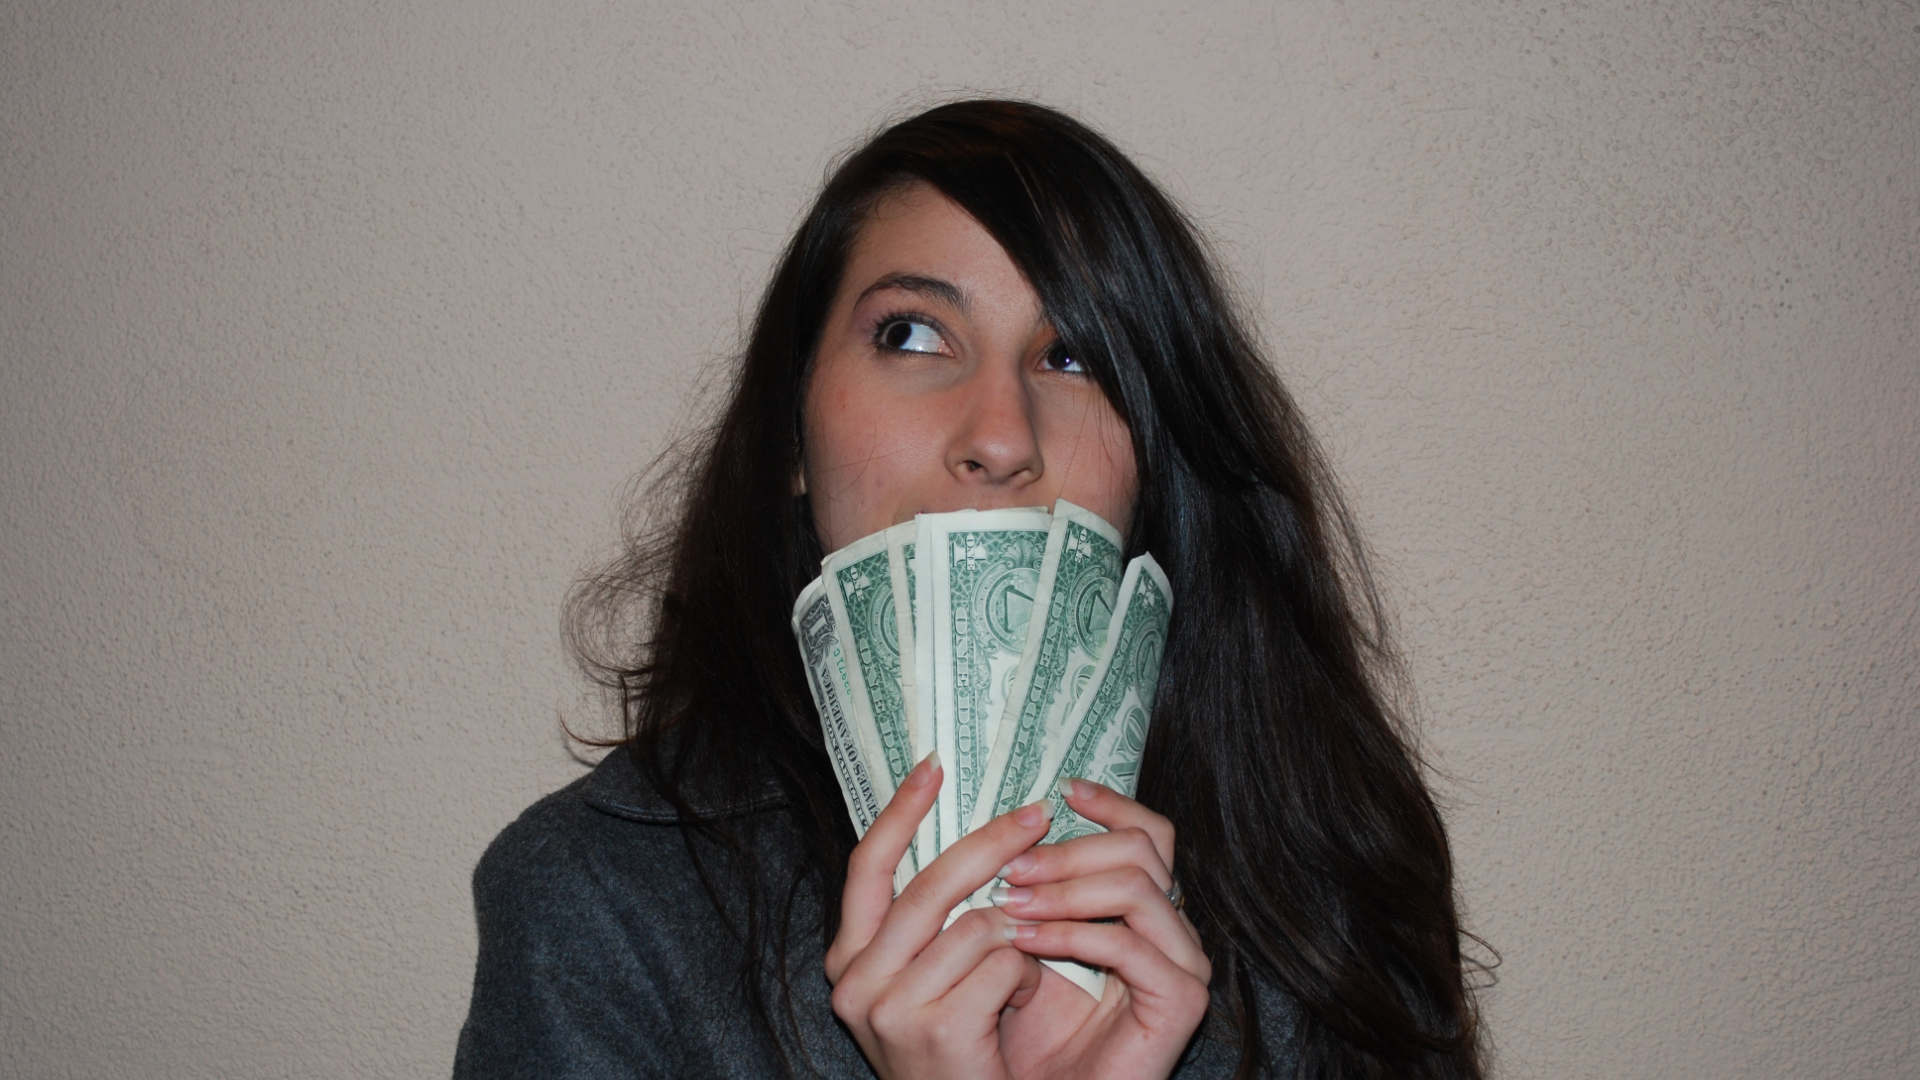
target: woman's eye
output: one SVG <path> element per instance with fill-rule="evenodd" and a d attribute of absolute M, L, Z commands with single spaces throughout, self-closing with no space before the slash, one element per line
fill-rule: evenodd
<path fill-rule="evenodd" d="M 881 343 L 888 348 L 899 351 L 935 354 L 945 352 L 945 342 L 937 331 L 927 324 L 904 319 L 896 319 L 883 324 L 878 335 Z"/>
<path fill-rule="evenodd" d="M 1044 366 L 1051 371 L 1067 373 L 1084 373 L 1085 369 L 1080 362 L 1071 355 L 1063 344 L 1057 343 L 1048 349 L 1043 359 Z"/>

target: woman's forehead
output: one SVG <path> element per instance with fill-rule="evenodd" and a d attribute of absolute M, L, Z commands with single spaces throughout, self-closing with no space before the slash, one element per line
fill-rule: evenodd
<path fill-rule="evenodd" d="M 1039 316 L 1039 300 L 1025 276 L 998 241 L 966 210 L 928 183 L 916 182 L 878 201 L 855 235 L 844 278 L 842 302 L 849 306 L 878 291 L 893 289 L 918 293 L 965 311 L 978 305 L 1026 309 Z"/>

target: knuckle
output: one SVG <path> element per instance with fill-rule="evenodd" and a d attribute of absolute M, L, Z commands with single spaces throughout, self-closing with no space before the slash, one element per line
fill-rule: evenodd
<path fill-rule="evenodd" d="M 995 950 L 983 962 L 982 966 L 990 966 L 989 971 L 996 976 L 1016 974 L 1030 959 L 1015 949 Z"/>
<path fill-rule="evenodd" d="M 1199 1016 L 1204 1014 L 1210 1006 L 1210 993 L 1204 983 L 1192 980 L 1183 980 L 1180 988 L 1176 993 L 1177 1007 L 1188 1016 Z"/>
<path fill-rule="evenodd" d="M 1157 814 L 1149 825 L 1150 834 L 1159 844 L 1162 849 L 1170 854 L 1176 851 L 1177 830 L 1171 821 Z"/>
<path fill-rule="evenodd" d="M 983 910 L 971 910 L 964 914 L 942 933 L 955 935 L 961 944 L 973 944 L 983 939 L 991 933 L 993 926 L 993 914 Z"/>
<path fill-rule="evenodd" d="M 869 1004 L 866 1013 L 866 1024 L 875 1034 L 888 1041 L 896 1041 L 905 1028 L 910 1010 L 890 995 L 884 994 Z"/>
<path fill-rule="evenodd" d="M 855 1024 L 859 1018 L 860 995 L 852 983 L 842 982 L 834 987 L 830 996 L 830 1000 L 833 1011 L 838 1018 L 850 1025 Z"/>
<path fill-rule="evenodd" d="M 1136 862 L 1144 866 L 1146 859 L 1158 860 L 1158 848 L 1154 843 L 1153 837 L 1142 827 L 1134 826 L 1124 830 L 1122 834 Z"/>
<path fill-rule="evenodd" d="M 1164 896 L 1164 892 L 1150 872 L 1142 866 L 1137 864 L 1127 867 L 1124 872 L 1126 877 L 1124 884 L 1126 889 L 1142 897 L 1150 899 L 1155 896 Z"/>
<path fill-rule="evenodd" d="M 953 1032 L 948 1010 L 943 1010 L 934 1013 L 929 1019 L 923 1031 L 924 1038 L 934 1047 L 948 1046 L 953 1040 Z"/>

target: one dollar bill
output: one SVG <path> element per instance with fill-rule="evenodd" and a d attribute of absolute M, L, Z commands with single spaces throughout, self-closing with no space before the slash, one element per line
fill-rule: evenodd
<path fill-rule="evenodd" d="M 1103 518 L 1061 499 L 1055 508 L 1036 592 L 1037 603 L 1013 686 L 1001 716 L 968 829 L 979 828 L 994 817 L 1025 804 L 1038 779 L 1045 746 L 1058 741 L 1069 714 L 1096 671 L 1118 596 L 1122 567 L 1121 537 Z"/>
<path fill-rule="evenodd" d="M 868 756 L 861 746 L 853 715 L 852 683 L 823 579 L 816 579 L 803 590 L 794 607 L 791 624 L 801 652 L 809 687 L 821 718 L 825 744 L 833 771 L 839 782 L 857 833 L 863 836 L 891 794 L 891 789 L 884 798 L 876 789 L 868 770 Z"/>
<path fill-rule="evenodd" d="M 1016 678 L 1034 608 L 1052 518 L 1043 510 L 1017 509 L 941 515 L 920 532 L 920 553 L 930 600 L 936 741 L 947 778 L 936 806 L 943 849 L 967 830 L 991 752 L 991 743 Z"/>
<path fill-rule="evenodd" d="M 1111 622 L 1104 651 L 1090 691 L 1083 695 L 1067 725 L 1057 764 L 1044 769 L 1029 799 L 1048 798 L 1054 802 L 1055 816 L 1045 842 L 1054 843 L 1105 829 L 1077 815 L 1054 790 L 1059 778 L 1082 778 L 1101 783 L 1128 797 L 1134 796 L 1172 610 L 1172 593 L 1164 573 L 1151 555 L 1140 555 L 1129 564 L 1120 587 L 1120 604 Z"/>

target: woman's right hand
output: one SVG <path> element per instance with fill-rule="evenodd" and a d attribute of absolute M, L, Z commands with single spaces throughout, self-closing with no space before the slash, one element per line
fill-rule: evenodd
<path fill-rule="evenodd" d="M 892 878 L 922 819 L 937 799 L 941 769 L 932 755 L 914 768 L 851 854 L 842 902 L 840 929 L 825 957 L 835 1013 L 848 1026 L 875 1071 L 887 1080 L 928 1077 L 1008 1077 L 1000 1049 L 999 1024 L 1002 1009 L 1024 1005 L 1041 983 L 1037 960 L 1011 946 L 1016 923 L 997 909 L 970 910 L 941 932 L 948 913 L 1048 832 L 1050 805 L 1043 801 L 1002 816 L 960 840 L 921 870 L 895 898 Z"/>

